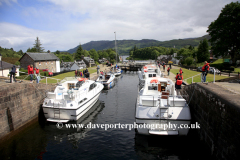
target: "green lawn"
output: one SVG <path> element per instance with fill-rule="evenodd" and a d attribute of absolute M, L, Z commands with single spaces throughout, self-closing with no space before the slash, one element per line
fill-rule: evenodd
<path fill-rule="evenodd" d="M 68 72 L 66 73 L 60 74 L 56 76 L 50 77 L 52 78 L 56 78 L 54 79 L 50 79 L 50 78 L 47 79 L 47 83 L 57 83 L 57 80 L 54 80 L 57 79 L 61 79 L 61 80 L 65 78 L 66 77 L 74 77 L 75 75 L 75 71 L 70 71 L 72 72 Z M 91 67 L 93 68 L 88 68 L 88 70 L 90 74 L 98 71 L 96 70 L 98 69 L 94 69 L 97 67 Z M 44 79 L 39 82 L 43 83 L 46 83 L 46 79 Z M 79 70 L 82 71 L 83 71 L 83 69 Z"/>
<path fill-rule="evenodd" d="M 193 82 L 201 82 L 201 75 L 200 75 L 197 74 L 201 74 L 201 72 L 194 71 L 182 68 L 183 72 L 183 80 L 193 76 L 196 75 L 197 75 L 199 76 L 197 76 L 193 78 Z M 207 77 L 206 81 L 211 82 L 213 81 L 214 75 L 212 74 L 208 74 Z M 215 75 L 215 80 L 218 80 L 227 78 L 229 77 L 223 76 Z M 171 72 L 176 75 L 176 73 L 179 73 L 179 69 L 171 69 Z M 191 84 L 192 80 L 192 78 L 191 78 L 187 80 L 187 83 Z"/>

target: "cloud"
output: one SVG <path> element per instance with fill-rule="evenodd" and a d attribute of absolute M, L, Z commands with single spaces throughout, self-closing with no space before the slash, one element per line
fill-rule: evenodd
<path fill-rule="evenodd" d="M 13 48 L 16 50 L 22 49 L 24 52 L 27 48 L 32 47 L 37 36 L 38 36 L 45 49 L 53 51 L 60 50 L 67 50 L 76 46 L 80 43 L 83 44 L 90 41 L 105 40 L 115 40 L 114 30 L 117 34 L 117 39 L 134 39 L 138 40 L 143 39 L 155 39 L 161 41 L 182 38 L 200 37 L 208 33 L 206 31 L 209 24 L 216 19 L 225 5 L 231 2 L 230 0 L 204 0 L 200 1 L 190 0 L 173 0 L 169 1 L 159 0 L 123 0 L 119 1 L 105 0 L 73 0 L 69 1 L 63 0 L 37 0 L 35 4 L 27 5 L 19 1 L 20 10 L 18 20 L 9 22 L 0 22 L 0 44 L 2 47 Z"/>
<path fill-rule="evenodd" d="M 17 0 L 0 0 L 0 6 L 4 4 L 11 5 L 12 5 L 12 2 L 17 3 Z"/>

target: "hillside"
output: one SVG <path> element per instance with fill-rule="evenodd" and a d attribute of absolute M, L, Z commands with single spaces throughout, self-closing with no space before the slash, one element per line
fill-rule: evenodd
<path fill-rule="evenodd" d="M 139 48 L 143 48 L 153 46 L 159 46 L 171 48 L 174 47 L 179 49 L 187 45 L 196 46 L 198 46 L 199 42 L 205 38 L 209 39 L 211 37 L 208 35 L 204 35 L 206 36 L 195 38 L 175 39 L 174 40 L 166 41 L 159 41 L 150 39 L 134 40 L 117 40 L 117 49 L 119 54 L 122 55 L 127 55 L 129 54 L 129 50 L 132 49 L 135 45 Z M 115 42 L 114 40 L 112 41 L 92 41 L 82 45 L 82 47 L 84 50 L 88 50 L 95 49 L 96 51 L 111 48 L 115 48 Z M 70 49 L 66 52 L 73 53 L 77 51 L 78 46 L 74 47 L 76 48 Z"/>

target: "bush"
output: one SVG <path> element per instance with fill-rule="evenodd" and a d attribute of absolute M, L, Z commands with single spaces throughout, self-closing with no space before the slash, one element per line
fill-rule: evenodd
<path fill-rule="evenodd" d="M 193 65 L 194 59 L 192 57 L 188 57 L 185 59 L 185 62 L 189 67 L 192 63 Z"/>

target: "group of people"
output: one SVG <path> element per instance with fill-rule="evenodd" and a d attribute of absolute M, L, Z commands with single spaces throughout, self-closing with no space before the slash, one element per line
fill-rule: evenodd
<path fill-rule="evenodd" d="M 85 68 L 87 69 L 82 71 L 84 72 L 76 70 L 75 71 L 75 79 L 77 77 L 81 77 L 88 78 L 89 80 L 90 74 L 87 68 Z"/>
<path fill-rule="evenodd" d="M 28 68 L 28 74 L 30 77 L 30 83 L 33 83 L 33 79 L 34 71 L 35 70 L 36 83 L 39 83 L 40 79 L 40 75 L 39 70 L 36 66 L 36 68 L 33 68 L 33 65 L 29 65 Z"/>

